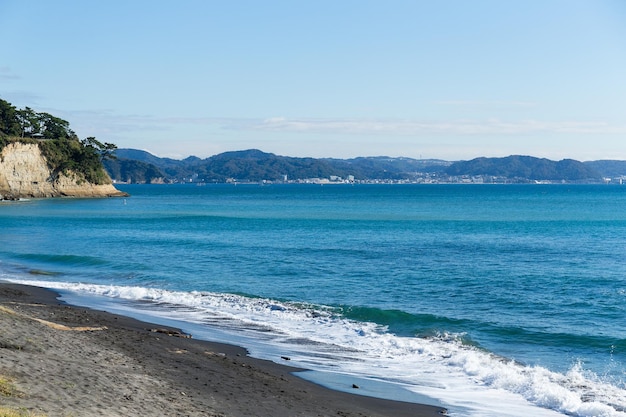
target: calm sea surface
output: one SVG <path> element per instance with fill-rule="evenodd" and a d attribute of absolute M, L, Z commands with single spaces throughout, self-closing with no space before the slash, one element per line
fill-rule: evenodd
<path fill-rule="evenodd" d="M 281 362 L 281 356 L 290 358 L 289 364 L 313 370 L 301 376 L 342 390 L 357 380 L 360 393 L 444 405 L 453 416 L 626 416 L 626 186 L 574 185 L 206 185 L 118 186 L 133 195 L 125 199 L 52 199 L 0 204 L 0 278 L 59 289 L 67 301 L 179 326 L 197 337 L 235 343 L 248 348 L 252 355 Z"/>

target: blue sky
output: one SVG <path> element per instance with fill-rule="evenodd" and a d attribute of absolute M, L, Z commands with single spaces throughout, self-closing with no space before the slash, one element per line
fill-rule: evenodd
<path fill-rule="evenodd" d="M 67 119 L 81 138 L 89 136 L 127 148 L 145 149 L 159 156 L 181 158 L 191 155 L 205 157 L 227 151 L 255 148 L 282 155 L 343 158 L 381 155 L 454 160 L 522 154 L 555 159 L 626 159 L 626 2 L 619 0 L 457 0 L 425 1 L 413 0 L 209 1 L 113 0 L 101 1 L 0 0 L 0 97 L 21 108 L 26 106 Z"/>

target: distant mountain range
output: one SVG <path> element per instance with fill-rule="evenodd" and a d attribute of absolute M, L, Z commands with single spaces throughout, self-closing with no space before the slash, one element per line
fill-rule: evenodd
<path fill-rule="evenodd" d="M 230 182 L 283 182 L 287 181 L 372 182 L 528 182 L 538 181 L 559 182 L 601 182 L 610 177 L 617 181 L 622 175 L 626 180 L 626 161 L 607 160 L 584 162 L 568 159 L 556 161 L 528 156 L 510 156 L 502 158 L 478 158 L 467 161 L 447 161 L 443 160 L 382 157 L 362 157 L 350 159 L 312 158 L 301 158 L 281 156 L 254 149 L 250 150 L 227 152 L 203 159 L 192 156 L 182 160 L 157 157 L 147 152 L 133 149 L 118 149 L 115 153 L 117 159 L 104 161 L 105 167 L 113 180 L 120 182 L 143 183 L 181 182 L 217 183 Z"/>
<path fill-rule="evenodd" d="M 467 161 L 456 162 L 447 168 L 446 173 L 453 176 L 476 175 L 500 177 L 511 179 L 523 179 L 540 181 L 544 180 L 553 181 L 592 181 L 602 179 L 602 174 L 596 169 L 592 168 L 584 163 L 570 159 L 566 159 L 559 161 L 552 161 L 547 159 L 516 155 L 502 158 L 490 158 L 482 157 Z"/>

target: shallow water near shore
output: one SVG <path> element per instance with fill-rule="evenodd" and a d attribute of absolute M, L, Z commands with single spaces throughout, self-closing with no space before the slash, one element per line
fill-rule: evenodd
<path fill-rule="evenodd" d="M 626 416 L 626 265 L 623 258 L 626 245 L 626 187 L 599 185 L 369 185 L 347 186 L 291 185 L 177 185 L 119 186 L 133 196 L 126 199 L 82 200 L 36 200 L 0 204 L 0 278 L 59 289 L 68 301 L 163 321 L 173 320 L 198 337 L 243 345 L 255 356 L 280 362 L 286 356 L 290 365 L 315 370 L 308 376 L 328 385 L 345 378 L 391 383 L 448 408 L 452 416 Z"/>

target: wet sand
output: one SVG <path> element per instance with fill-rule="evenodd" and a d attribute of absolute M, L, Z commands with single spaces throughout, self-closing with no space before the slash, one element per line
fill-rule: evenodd
<path fill-rule="evenodd" d="M 67 305 L 57 300 L 54 292 L 34 287 L 0 283 L 0 377 L 9 377 L 12 390 L 7 397 L 0 395 L 0 405 L 49 416 L 229 416 L 280 417 L 310 416 L 375 417 L 428 417 L 441 416 L 442 410 L 435 407 L 411 403 L 385 400 L 331 390 L 292 375 L 297 369 L 249 357 L 243 348 L 182 337 L 177 330 L 139 321 L 123 316 Z"/>

